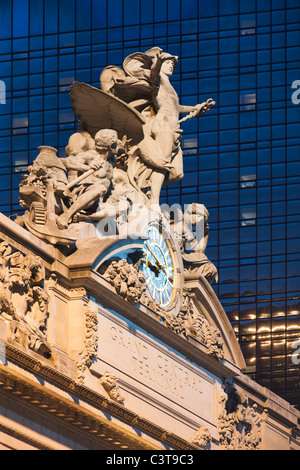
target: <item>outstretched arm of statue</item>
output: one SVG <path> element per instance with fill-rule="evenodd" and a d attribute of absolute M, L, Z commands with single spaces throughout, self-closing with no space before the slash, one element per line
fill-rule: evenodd
<path fill-rule="evenodd" d="M 190 113 L 178 122 L 182 122 L 186 120 L 203 114 L 211 109 L 211 107 L 215 105 L 215 101 L 214 101 L 210 98 L 205 102 L 201 103 L 194 106 L 189 106 L 179 105 L 179 113 Z"/>

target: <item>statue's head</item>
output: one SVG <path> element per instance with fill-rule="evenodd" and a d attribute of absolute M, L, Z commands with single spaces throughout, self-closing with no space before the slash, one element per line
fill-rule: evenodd
<path fill-rule="evenodd" d="M 81 152 L 86 151 L 89 149 L 87 139 L 82 133 L 78 132 L 77 132 L 73 134 L 72 134 L 69 139 L 68 144 L 65 149 L 65 151 L 68 156 L 71 155 L 76 155 Z"/>
<path fill-rule="evenodd" d="M 185 220 L 188 220 L 191 224 L 195 225 L 198 222 L 202 221 L 206 222 L 208 218 L 209 214 L 206 208 L 203 204 L 196 203 L 192 203 L 187 206 L 185 210 Z"/>
<path fill-rule="evenodd" d="M 115 155 L 118 149 L 118 136 L 116 131 L 111 129 L 101 129 L 101 130 L 97 132 L 94 139 L 95 141 L 95 149 L 100 152 L 102 153 L 103 152 L 108 153 L 108 156 Z"/>
<path fill-rule="evenodd" d="M 177 65 L 178 61 L 178 57 L 167 53 L 165 55 L 164 53 L 165 59 L 161 67 L 161 73 L 162 71 L 165 75 L 170 76 L 174 73 L 173 72 Z"/>

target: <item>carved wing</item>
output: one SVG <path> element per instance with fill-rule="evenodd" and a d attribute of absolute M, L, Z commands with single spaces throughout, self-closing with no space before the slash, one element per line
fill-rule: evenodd
<path fill-rule="evenodd" d="M 108 93 L 84 83 L 75 82 L 70 86 L 70 94 L 73 113 L 82 121 L 86 129 L 93 137 L 98 130 L 106 128 L 113 129 L 117 131 L 120 140 L 125 134 L 128 139 L 132 139 L 131 145 L 140 142 L 143 138 L 143 130 L 142 126 L 146 123 L 144 117 L 137 111 L 121 100 Z"/>

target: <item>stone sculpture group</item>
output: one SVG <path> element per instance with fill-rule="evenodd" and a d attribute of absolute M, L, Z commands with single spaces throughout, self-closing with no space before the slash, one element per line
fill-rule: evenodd
<path fill-rule="evenodd" d="M 178 57 L 164 52 L 156 46 L 145 53 L 137 52 L 126 57 L 122 68 L 115 66 L 107 66 L 100 75 L 100 89 L 84 83 L 73 82 L 70 91 L 73 112 L 78 116 L 79 129 L 71 136 L 65 149 L 66 157 L 58 158 L 56 149 L 46 146 L 38 147 L 39 153 L 20 185 L 20 203 L 28 210 L 17 221 L 36 236 L 53 245 L 68 246 L 76 241 L 84 223 L 95 224 L 103 221 L 114 224 L 118 235 L 122 223 L 136 217 L 146 209 L 159 217 L 163 217 L 160 206 L 160 195 L 163 185 L 171 184 L 183 178 L 183 152 L 181 148 L 181 121 L 199 116 L 210 110 L 215 103 L 212 99 L 194 106 L 184 106 L 179 103 L 178 96 L 169 79 L 178 63 Z M 211 283 L 218 281 L 216 269 L 205 255 L 208 233 L 208 212 L 202 204 L 191 204 L 185 212 L 177 213 L 179 219 L 170 221 L 182 250 L 187 279 L 197 279 L 201 273 Z M 205 228 L 201 238 L 196 240 L 190 228 L 196 223 L 202 223 Z M 187 242 L 191 248 L 186 249 Z"/>

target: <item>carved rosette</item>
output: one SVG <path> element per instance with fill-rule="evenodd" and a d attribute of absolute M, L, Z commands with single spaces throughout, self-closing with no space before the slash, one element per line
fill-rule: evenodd
<path fill-rule="evenodd" d="M 217 428 L 220 439 L 220 448 L 226 450 L 259 450 L 261 441 L 261 415 L 257 412 L 257 404 L 249 405 L 248 400 L 242 393 L 230 386 L 226 389 L 221 391 L 218 396 L 218 423 Z"/>
<path fill-rule="evenodd" d="M 19 251 L 14 251 L 10 245 L 3 240 L 0 244 L 0 316 L 9 324 L 9 340 L 19 343 L 22 347 L 31 349 L 47 357 L 51 357 L 51 351 L 46 339 L 49 297 L 44 288 L 45 274 L 45 269 L 41 258 L 33 255 L 25 255 Z"/>

